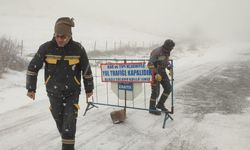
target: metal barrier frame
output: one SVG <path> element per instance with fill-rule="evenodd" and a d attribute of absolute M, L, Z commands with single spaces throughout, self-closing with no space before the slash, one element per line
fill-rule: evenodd
<path fill-rule="evenodd" d="M 92 99 L 90 102 L 87 97 L 86 100 L 87 106 L 83 115 L 84 116 L 86 115 L 87 111 L 88 111 L 93 108 L 97 108 L 99 107 L 95 105 L 101 105 L 115 107 L 121 107 L 125 109 L 126 110 L 127 108 L 131 109 L 144 110 L 148 111 L 150 110 L 146 108 L 146 103 L 145 104 L 145 108 L 137 107 L 131 107 L 126 105 L 126 98 L 125 101 L 125 105 L 120 105 L 119 102 L 119 96 L 118 99 L 118 103 L 117 105 L 113 104 L 109 104 L 108 101 L 109 97 L 108 92 L 108 83 L 110 82 L 106 82 L 107 101 L 107 103 L 103 103 L 95 102 L 95 101 L 92 95 Z M 103 61 L 107 62 L 109 61 L 113 61 L 117 62 L 118 61 L 122 61 L 125 63 L 129 61 L 133 61 L 132 62 L 136 61 L 141 62 L 146 62 L 150 60 L 148 59 L 118 59 L 100 58 L 90 58 L 89 61 L 94 61 L 95 73 L 93 77 L 94 77 L 96 87 L 95 90 L 96 90 L 95 95 L 98 100 L 98 94 L 97 89 L 98 91 L 97 84 L 97 78 L 100 76 L 97 76 L 97 69 L 98 61 Z M 174 114 L 174 71 L 174 67 L 170 70 L 171 72 L 171 83 L 172 87 L 171 98 L 171 110 L 166 112 L 162 112 L 165 114 L 162 128 L 165 128 L 166 121 L 169 119 L 173 120 L 173 117 L 169 114 Z M 144 102 L 147 102 L 146 100 L 145 93 L 145 84 L 147 83 L 141 83 L 144 84 Z M 170 62 L 172 66 L 174 66 L 173 61 L 171 58 L 169 61 Z M 92 69 L 93 71 L 93 66 Z M 126 94 L 126 89 L 125 92 Z"/>

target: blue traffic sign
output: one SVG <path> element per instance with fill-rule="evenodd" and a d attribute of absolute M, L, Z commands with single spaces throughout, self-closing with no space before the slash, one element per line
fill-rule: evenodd
<path fill-rule="evenodd" d="M 124 90 L 133 91 L 133 83 L 118 83 L 118 89 L 120 90 Z"/>

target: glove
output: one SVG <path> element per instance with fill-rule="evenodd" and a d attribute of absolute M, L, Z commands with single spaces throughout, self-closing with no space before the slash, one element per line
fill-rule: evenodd
<path fill-rule="evenodd" d="M 169 63 L 166 68 L 169 69 L 167 70 L 173 69 L 173 64 Z"/>
<path fill-rule="evenodd" d="M 156 82 L 157 81 L 161 81 L 162 80 L 162 76 L 160 74 L 156 74 L 155 77 Z"/>
<path fill-rule="evenodd" d="M 150 69 L 154 69 L 154 64 L 150 62 L 147 64 L 148 69 L 149 68 Z"/>
<path fill-rule="evenodd" d="M 34 100 L 35 100 L 35 94 L 37 94 L 33 91 L 28 91 L 27 94 L 28 97 Z"/>
<path fill-rule="evenodd" d="M 86 94 L 87 99 L 88 98 L 92 96 L 93 94 L 93 90 L 86 90 L 85 92 Z"/>

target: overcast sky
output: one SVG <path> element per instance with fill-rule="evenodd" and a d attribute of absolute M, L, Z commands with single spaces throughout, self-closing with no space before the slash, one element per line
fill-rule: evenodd
<path fill-rule="evenodd" d="M 99 0 L 92 0 L 85 3 L 87 5 L 86 10 L 87 13 L 92 14 L 97 18 L 126 26 L 134 29 L 161 35 L 176 34 L 188 34 L 197 30 L 201 32 L 205 32 L 207 34 L 216 35 L 224 37 L 232 36 L 249 37 L 250 33 L 250 0 L 107 0 L 103 1 Z"/>
<path fill-rule="evenodd" d="M 171 36 L 175 36 L 177 37 L 197 34 L 206 35 L 216 38 L 223 38 L 250 39 L 250 0 L 74 0 L 70 1 L 56 0 L 42 0 L 38 1 L 34 0 L 0 0 L 0 24 L 6 22 L 3 17 L 29 17 L 38 17 L 41 19 L 46 18 L 47 23 L 42 24 L 48 28 L 51 28 L 54 24 L 56 18 L 62 16 L 70 16 L 74 17 L 77 23 L 83 24 L 89 22 L 99 23 L 100 25 L 105 24 L 130 30 L 142 32 L 162 37 Z"/>

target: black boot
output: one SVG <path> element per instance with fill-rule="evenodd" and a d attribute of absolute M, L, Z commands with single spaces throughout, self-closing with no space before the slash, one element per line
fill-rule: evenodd
<path fill-rule="evenodd" d="M 168 112 L 168 109 L 163 105 L 165 104 L 159 103 L 156 105 L 156 108 L 160 109 L 164 112 Z"/>
<path fill-rule="evenodd" d="M 156 115 L 161 115 L 161 111 L 157 110 L 155 106 L 155 102 L 157 101 L 154 101 L 150 100 L 149 113 Z"/>
<path fill-rule="evenodd" d="M 158 108 L 165 112 L 168 112 L 168 109 L 166 108 L 164 104 L 167 98 L 168 98 L 168 94 L 164 93 L 161 95 L 161 96 L 159 101 L 157 105 L 156 104 L 156 108 Z"/>

